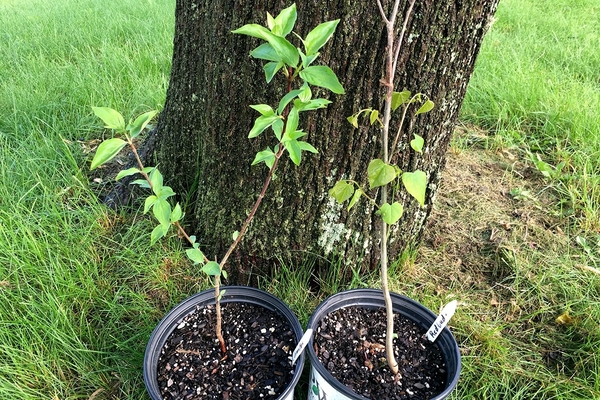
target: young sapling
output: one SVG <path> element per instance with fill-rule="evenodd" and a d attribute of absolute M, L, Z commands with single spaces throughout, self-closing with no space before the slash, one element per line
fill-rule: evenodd
<path fill-rule="evenodd" d="M 434 103 L 421 93 L 413 95 L 408 90 L 394 91 L 394 80 L 398 57 L 407 25 L 415 0 L 410 0 L 401 31 L 397 35 L 395 27 L 400 0 L 395 1 L 391 15 L 387 17 L 380 0 L 376 1 L 385 24 L 387 35 L 387 48 L 386 52 L 385 77 L 382 82 L 386 89 L 383 114 L 372 108 L 364 109 L 347 118 L 354 127 L 358 127 L 358 119 L 361 115 L 368 116 L 371 125 L 378 123 L 381 129 L 382 158 L 372 160 L 369 164 L 367 170 L 369 189 L 380 188 L 380 198 L 379 203 L 372 197 L 355 181 L 346 179 L 338 181 L 329 192 L 340 204 L 349 200 L 348 211 L 352 208 L 361 197 L 367 197 L 378 209 L 377 213 L 382 219 L 380 234 L 380 270 L 381 282 L 386 308 L 387 329 L 386 338 L 386 359 L 391 372 L 398 376 L 399 369 L 393 350 L 393 310 L 388 281 L 388 257 L 387 244 L 389 237 L 388 226 L 396 223 L 403 216 L 403 205 L 396 201 L 389 202 L 388 197 L 394 198 L 398 179 L 400 179 L 406 191 L 424 207 L 427 182 L 426 174 L 420 170 L 412 172 L 402 171 L 392 161 L 399 152 L 398 141 L 401 136 L 405 118 L 410 107 L 415 104 L 419 106 L 414 115 L 426 113 L 433 109 Z M 390 146 L 389 144 L 391 114 L 401 107 L 402 111 L 397 131 Z M 424 141 L 419 135 L 415 135 L 410 144 L 411 148 L 418 153 L 422 152 Z M 389 191 L 390 187 L 392 191 L 391 197 Z"/>
<path fill-rule="evenodd" d="M 222 319 L 220 301 L 225 291 L 220 289 L 221 277 L 227 279 L 226 262 L 243 238 L 265 195 L 281 158 L 285 152 L 295 165 L 300 165 L 303 152 L 317 153 L 316 149 L 305 140 L 308 133 L 299 128 L 300 113 L 327 107 L 332 101 L 322 98 L 313 98 L 312 86 L 323 88 L 337 94 L 343 94 L 344 90 L 334 72 L 326 65 L 312 65 L 319 56 L 319 50 L 330 40 L 340 20 L 322 23 L 309 32 L 305 38 L 300 40 L 304 50 L 293 45 L 286 37 L 292 33 L 297 17 L 296 4 L 282 10 L 276 18 L 267 12 L 267 25 L 247 24 L 232 32 L 261 39 L 263 43 L 250 52 L 251 57 L 267 61 L 263 67 L 267 84 L 271 82 L 277 74 L 282 75 L 285 94 L 278 102 L 275 108 L 267 104 L 251 105 L 260 115 L 255 121 L 248 135 L 249 139 L 257 137 L 267 130 L 271 131 L 274 146 L 258 152 L 251 165 L 264 163 L 269 170 L 261 190 L 247 218 L 239 230 L 233 233 L 233 242 L 220 261 L 209 260 L 201 249 L 196 237 L 188 234 L 181 224 L 185 214 L 178 202 L 173 208 L 168 200 L 175 195 L 174 191 L 163 183 L 163 176 L 156 167 L 144 167 L 133 141 L 144 130 L 155 115 L 155 111 L 145 113 L 126 125 L 123 116 L 113 109 L 102 107 L 93 107 L 93 112 L 105 122 L 105 127 L 114 131 L 118 136 L 100 143 L 90 167 L 94 169 L 114 158 L 125 146 L 129 146 L 137 162 L 137 166 L 120 172 L 115 179 L 138 174 L 143 177 L 131 183 L 152 190 L 144 204 L 144 213 L 152 212 L 158 223 L 151 233 L 151 244 L 165 236 L 173 226 L 191 247 L 186 250 L 187 257 L 195 264 L 202 265 L 202 271 L 214 279 L 217 320 L 215 330 L 222 352 L 227 352 L 221 328 Z"/>

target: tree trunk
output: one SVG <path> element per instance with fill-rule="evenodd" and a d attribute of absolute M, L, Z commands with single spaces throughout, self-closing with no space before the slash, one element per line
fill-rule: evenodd
<path fill-rule="evenodd" d="M 248 23 L 265 24 L 267 11 L 274 15 L 290 4 L 279 0 L 177 0 L 173 63 L 166 104 L 158 123 L 155 157 L 168 183 L 187 200 L 188 231 L 197 236 L 209 258 L 220 258 L 232 240 L 232 233 L 240 228 L 261 188 L 267 172 L 263 165 L 250 167 L 254 154 L 266 146 L 260 139 L 248 140 L 247 135 L 257 115 L 248 105 L 265 103 L 275 106 L 282 92 L 283 76 L 266 85 L 261 62 L 249 58 L 248 53 L 260 43 L 257 39 L 231 34 L 232 30 Z M 385 32 L 376 1 L 333 0 L 325 1 L 297 0 L 298 18 L 294 31 L 303 37 L 318 23 L 340 18 L 340 23 L 332 40 L 323 47 L 320 59 L 334 70 L 346 90 L 346 95 L 329 95 L 332 105 L 302 118 L 299 126 L 309 133 L 307 140 L 319 150 L 319 154 L 307 154 L 299 168 L 284 159 L 256 217 L 229 266 L 233 282 L 244 283 L 251 271 L 265 272 L 265 259 L 308 252 L 325 257 L 341 254 L 350 265 L 372 270 L 378 265 L 378 217 L 369 203 L 363 202 L 349 213 L 326 193 L 341 178 L 365 182 L 368 161 L 380 155 L 379 128 L 364 121 L 357 130 L 346 121 L 347 117 L 363 108 L 381 108 L 384 90 L 379 82 L 384 73 Z M 398 196 L 405 205 L 405 216 L 391 229 L 390 259 L 408 246 L 418 242 L 432 206 L 445 160 L 445 155 L 483 37 L 492 19 L 498 0 L 463 0 L 451 1 L 417 0 L 399 57 L 395 90 L 406 89 L 428 95 L 437 105 L 431 113 L 407 118 L 399 147 L 404 150 L 396 161 L 401 170 L 409 171 L 419 168 L 426 172 L 428 180 L 425 209 L 402 192 Z M 414 132 L 425 139 L 423 156 L 408 150 Z M 399 16 L 403 16 L 408 1 L 400 6 Z"/>

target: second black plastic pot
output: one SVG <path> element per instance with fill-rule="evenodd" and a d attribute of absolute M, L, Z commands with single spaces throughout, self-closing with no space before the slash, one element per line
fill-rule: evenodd
<path fill-rule="evenodd" d="M 151 335 L 145 351 L 143 373 L 147 391 L 152 400 L 162 400 L 157 377 L 157 366 L 161 351 L 167 339 L 185 316 L 195 311 L 197 306 L 204 306 L 215 304 L 214 290 L 212 289 L 197 294 L 186 299 L 169 312 L 159 323 Z M 245 303 L 260 306 L 281 313 L 288 322 L 299 342 L 303 334 L 302 326 L 295 315 L 286 304 L 276 297 L 264 291 L 249 287 L 237 286 L 223 287 L 226 292 L 221 301 L 223 303 Z M 283 393 L 279 396 L 277 400 L 293 400 L 294 389 L 300 378 L 305 358 L 302 354 L 295 364 L 293 379 Z"/>
<path fill-rule="evenodd" d="M 311 339 L 307 347 L 311 368 L 308 399 L 313 400 L 327 399 L 346 400 L 367 400 L 366 398 L 352 391 L 335 378 L 319 360 L 314 350 L 313 339 Z M 384 299 L 381 290 L 367 289 L 356 289 L 338 293 L 324 300 L 313 313 L 306 328 L 316 330 L 321 320 L 329 313 L 344 307 L 350 307 L 355 306 L 367 308 L 381 308 L 385 307 Z M 444 391 L 430 400 L 441 400 L 447 398 L 456 386 L 459 378 L 461 366 L 460 350 L 456 341 L 450 330 L 446 326 L 436 341 L 442 352 L 447 369 L 446 385 Z M 410 319 L 421 326 L 426 330 L 432 325 L 437 316 L 423 305 L 407 297 L 393 293 L 391 294 L 394 312 Z"/>

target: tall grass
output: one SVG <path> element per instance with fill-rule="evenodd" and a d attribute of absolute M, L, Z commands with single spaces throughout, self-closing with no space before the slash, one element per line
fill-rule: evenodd
<path fill-rule="evenodd" d="M 119 216 L 100 205 L 90 191 L 81 152 L 74 140 L 87 138 L 97 125 L 89 107 L 93 105 L 109 105 L 132 112 L 139 109 L 160 108 L 164 100 L 170 64 L 174 9 L 174 1 L 121 1 L 108 4 L 99 0 L 61 1 L 0 1 L 0 187 L 0 368 L 0 399 L 57 399 L 106 398 L 144 398 L 141 364 L 146 340 L 157 319 L 171 303 L 170 294 L 169 284 L 161 281 L 170 250 L 163 255 L 148 252 L 146 238 L 118 227 Z M 160 297 L 148 298 L 153 288 Z M 178 264 L 176 255 L 169 264 Z"/>
<path fill-rule="evenodd" d="M 86 136 L 93 118 L 89 106 L 94 105 L 110 106 L 130 113 L 137 109 L 160 108 L 165 96 L 171 57 L 172 36 L 174 27 L 174 1 L 128 0 L 108 3 L 98 0 L 56 1 L 41 0 L 25 1 L 4 1 L 0 3 L 0 105 L 0 131 L 6 132 L 26 128 L 29 123 L 57 131 L 67 137 Z"/>
<path fill-rule="evenodd" d="M 564 211 L 576 218 L 575 224 L 584 230 L 600 232 L 600 139 L 600 51 L 600 4 L 595 0 L 550 0 L 532 1 L 502 0 L 496 16 L 496 21 L 485 40 L 461 113 L 464 120 L 491 130 L 501 137 L 503 142 L 528 150 L 532 153 L 543 153 L 546 163 L 555 167 L 563 161 L 566 165 L 555 178 L 555 186 L 569 202 Z"/>

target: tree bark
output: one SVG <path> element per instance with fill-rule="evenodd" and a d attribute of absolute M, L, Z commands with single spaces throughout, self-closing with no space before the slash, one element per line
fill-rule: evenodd
<path fill-rule="evenodd" d="M 188 218 L 188 231 L 196 235 L 209 258 L 220 258 L 232 240 L 232 233 L 239 229 L 261 188 L 267 172 L 263 165 L 250 167 L 255 153 L 267 145 L 260 139 L 248 140 L 247 135 L 257 115 L 248 105 L 265 103 L 275 106 L 283 90 L 284 78 L 278 77 L 266 85 L 261 62 L 250 58 L 247 54 L 260 43 L 257 39 L 231 34 L 232 30 L 248 23 L 265 24 L 267 10 L 274 16 L 290 3 L 277 0 L 177 0 L 173 63 L 166 103 L 157 125 L 157 143 L 155 159 L 167 181 L 184 199 Z M 232 282 L 244 283 L 252 271 L 265 273 L 265 259 L 310 253 L 326 257 L 342 255 L 348 265 L 370 270 L 378 266 L 379 259 L 378 218 L 372 205 L 364 202 L 348 212 L 326 193 L 340 179 L 352 179 L 366 183 L 366 168 L 370 160 L 380 155 L 379 128 L 365 121 L 355 130 L 345 119 L 362 108 L 381 108 L 384 92 L 380 82 L 384 75 L 384 55 L 386 39 L 383 23 L 375 1 L 334 0 L 324 1 L 297 0 L 298 18 L 294 31 L 303 37 L 319 23 L 340 18 L 340 23 L 332 40 L 323 47 L 320 59 L 335 71 L 346 91 L 345 96 L 326 95 L 333 103 L 326 109 L 306 114 L 300 124 L 320 154 L 305 156 L 299 168 L 284 159 L 261 207 L 229 267 Z M 405 205 L 404 218 L 392 228 L 389 252 L 392 259 L 408 246 L 418 243 L 436 194 L 448 146 L 483 37 L 492 19 L 498 0 L 457 0 L 451 1 L 417 0 L 398 61 L 396 91 L 406 89 L 428 95 L 437 105 L 431 113 L 407 118 L 399 146 L 403 150 L 395 161 L 402 170 L 411 171 L 418 168 L 426 172 L 428 179 L 425 209 L 401 191 L 396 197 Z M 409 143 L 415 133 L 423 137 L 425 144 L 423 156 L 411 152 Z M 399 15 L 404 15 L 406 3 L 400 6 Z"/>

